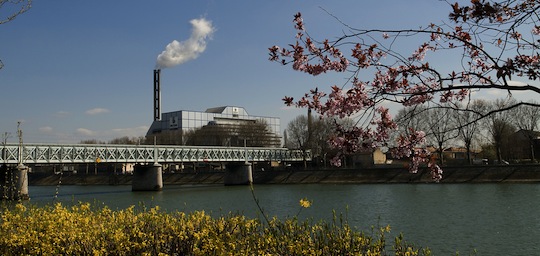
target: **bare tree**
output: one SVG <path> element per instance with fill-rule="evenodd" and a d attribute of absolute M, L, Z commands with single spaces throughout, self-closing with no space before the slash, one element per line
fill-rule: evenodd
<path fill-rule="evenodd" d="M 109 144 L 117 144 L 132 145 L 136 145 L 145 144 L 145 142 L 146 138 L 144 136 L 136 137 L 122 136 L 124 137 L 115 138 L 109 141 Z"/>
<path fill-rule="evenodd" d="M 481 127 L 481 122 L 479 122 L 483 114 L 487 112 L 487 102 L 483 100 L 475 100 L 466 104 L 470 105 L 461 108 L 464 109 L 469 109 L 473 111 L 458 111 L 454 112 L 454 118 L 458 124 L 459 130 L 458 128 L 459 137 L 463 142 L 465 146 L 467 156 L 467 160 L 469 164 L 473 164 L 473 160 L 471 156 L 473 142 L 478 139 Z"/>
<path fill-rule="evenodd" d="M 239 144 L 244 138 L 246 141 L 246 145 L 253 147 L 278 147 L 281 143 L 280 139 L 270 128 L 264 119 L 259 119 L 252 123 L 244 123 L 236 126 L 236 137 L 239 141 L 236 143 Z"/>
<path fill-rule="evenodd" d="M 286 131 L 288 136 L 287 143 L 285 147 L 292 149 L 296 149 L 307 150 L 309 146 L 308 145 L 308 120 L 306 115 L 300 115 L 288 123 Z"/>
<path fill-rule="evenodd" d="M 84 140 L 80 141 L 80 144 L 106 144 L 106 142 L 97 140 L 98 139 L 87 139 L 89 140 Z"/>
<path fill-rule="evenodd" d="M 448 107 L 436 108 L 432 108 L 428 110 L 425 121 L 428 126 L 427 135 L 428 140 L 431 138 L 436 146 L 436 150 L 438 151 L 438 160 L 440 165 L 444 165 L 444 155 L 443 153 L 449 142 L 458 137 L 458 133 L 457 124 L 454 118 L 453 114 L 454 110 L 450 106 L 445 104 Z"/>
<path fill-rule="evenodd" d="M 536 157 L 535 154 L 534 143 L 538 138 L 537 130 L 539 125 L 540 117 L 540 108 L 525 105 L 517 108 L 513 111 L 514 121 L 517 128 L 523 131 L 523 135 L 525 136 L 529 144 L 530 150 L 531 160 L 535 161 Z M 530 104 L 538 104 L 535 100 Z"/>
<path fill-rule="evenodd" d="M 329 144 L 329 140 L 337 134 L 336 128 L 336 124 L 342 127 L 349 128 L 355 125 L 352 119 L 347 118 L 341 119 L 337 119 L 326 117 L 315 117 L 310 121 L 308 116 L 304 115 L 300 115 L 288 123 L 286 131 L 288 137 L 286 147 L 291 149 L 310 150 L 314 159 L 322 161 L 322 164 L 326 166 L 327 160 L 336 155 L 336 150 Z"/>
<path fill-rule="evenodd" d="M 312 132 L 310 149 L 312 150 L 312 156 L 322 158 L 325 160 L 326 156 L 330 153 L 331 149 L 328 141 L 331 135 L 334 134 L 334 122 L 336 121 L 331 118 L 326 118 L 318 118 L 313 121 L 312 128 Z"/>
<path fill-rule="evenodd" d="M 400 125 L 398 125 L 400 133 L 407 134 L 416 131 L 421 130 L 426 132 L 426 143 L 434 146 L 438 153 L 438 160 L 441 165 L 444 163 L 444 155 L 443 153 L 448 143 L 457 138 L 458 134 L 457 123 L 454 117 L 455 108 L 448 104 L 444 104 L 436 108 L 432 108 L 420 105 L 404 108 L 400 110 L 396 116 L 396 122 Z"/>
<path fill-rule="evenodd" d="M 238 123 L 212 123 L 190 131 L 185 134 L 185 140 L 187 145 L 209 146 L 231 146 L 240 147 L 244 146 L 253 147 L 279 147 L 281 142 L 279 136 L 272 132 L 269 126 L 263 119 L 259 120 L 251 120 Z"/>
<path fill-rule="evenodd" d="M 186 145 L 205 146 L 238 146 L 236 145 L 231 145 L 231 138 L 233 133 L 230 128 L 223 125 L 211 124 L 213 125 L 206 125 L 202 127 L 193 129 L 189 132 L 185 134 L 186 136 Z"/>
<path fill-rule="evenodd" d="M 515 128 L 512 124 L 513 118 L 511 111 L 504 111 L 502 112 L 495 112 L 487 117 L 485 120 L 488 131 L 491 136 L 495 150 L 498 162 L 500 163 L 504 160 L 503 157 L 503 149 L 505 145 L 507 146 L 508 139 L 511 134 L 515 132 Z M 498 99 L 494 101 L 488 106 L 491 111 L 495 111 L 500 109 L 504 109 L 510 106 L 515 105 L 515 100 L 511 99 Z"/>
<path fill-rule="evenodd" d="M 427 130 L 428 128 L 427 124 L 424 122 L 424 118 L 428 109 L 426 106 L 421 105 L 412 106 L 403 108 L 399 110 L 395 117 L 396 122 L 398 125 L 398 129 L 399 133 L 407 134 L 411 131 Z"/>
<path fill-rule="evenodd" d="M 142 139 L 140 144 L 153 144 L 155 143 L 159 145 L 184 145 L 186 140 L 185 138 L 184 131 L 181 129 L 176 129 L 174 130 L 163 130 L 159 133 L 152 134 L 147 136 L 143 141 Z"/>

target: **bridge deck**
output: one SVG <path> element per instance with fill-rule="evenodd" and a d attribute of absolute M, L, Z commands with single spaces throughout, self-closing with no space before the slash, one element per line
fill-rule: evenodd
<path fill-rule="evenodd" d="M 16 164 L 21 162 L 25 164 L 32 164 L 61 163 L 66 164 L 89 163 L 99 162 L 106 163 L 151 163 L 155 162 L 164 163 L 197 162 L 219 162 L 254 161 L 300 161 L 304 160 L 304 153 L 299 150 L 290 150 L 285 148 L 221 147 L 183 146 L 121 145 L 67 144 L 22 144 L 22 151 L 17 144 L 2 145 L 0 157 L 0 163 L 11 164 Z M 311 156 L 310 152 L 305 152 L 305 159 L 310 160 Z"/>

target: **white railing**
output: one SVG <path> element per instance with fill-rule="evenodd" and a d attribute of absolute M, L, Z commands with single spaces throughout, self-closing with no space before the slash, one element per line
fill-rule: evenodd
<path fill-rule="evenodd" d="M 258 161 L 304 161 L 304 153 L 299 150 L 290 150 L 285 148 L 221 147 L 187 146 L 119 145 L 112 144 L 108 145 L 86 144 L 22 144 L 22 163 L 29 164 L 38 164 L 57 163 L 69 164 L 103 162 L 104 163 L 149 163 L 153 162 L 164 163 L 197 162 L 215 162 Z M 0 145 L 0 164 L 15 164 L 19 163 L 19 150 L 20 146 L 16 144 L 8 144 L 4 145 Z M 311 155 L 309 151 L 305 153 L 305 160 L 311 160 Z"/>

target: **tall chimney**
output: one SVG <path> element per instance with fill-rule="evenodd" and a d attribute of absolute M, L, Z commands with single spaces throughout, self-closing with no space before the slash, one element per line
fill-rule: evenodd
<path fill-rule="evenodd" d="M 156 69 L 155 71 L 154 69 L 154 121 L 158 121 L 161 120 L 161 104 L 160 97 L 161 99 L 160 84 L 160 69 Z"/>

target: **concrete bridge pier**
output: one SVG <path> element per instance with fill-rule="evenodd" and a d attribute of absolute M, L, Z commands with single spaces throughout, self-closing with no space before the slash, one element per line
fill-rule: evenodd
<path fill-rule="evenodd" d="M 163 187 L 162 170 L 162 165 L 158 163 L 151 164 L 143 165 L 139 164 L 135 165 L 133 174 L 132 185 L 132 191 L 161 191 Z"/>
<path fill-rule="evenodd" d="M 2 166 L 0 174 L 2 177 L 0 178 L 1 182 L 1 198 L 5 200 L 25 200 L 29 199 L 28 186 L 28 172 L 29 168 L 23 164 L 19 164 L 16 168 L 10 168 L 5 165 Z"/>
<path fill-rule="evenodd" d="M 241 163 L 230 163 L 226 165 L 226 169 L 224 179 L 224 185 L 248 185 L 253 182 L 252 171 L 252 163 L 243 162 Z"/>

